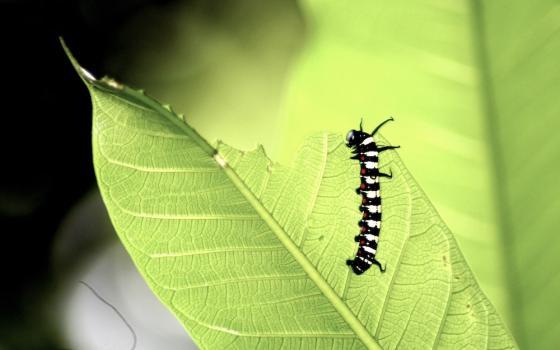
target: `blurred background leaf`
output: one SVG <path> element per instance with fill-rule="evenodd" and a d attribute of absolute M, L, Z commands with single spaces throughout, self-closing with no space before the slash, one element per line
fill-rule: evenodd
<path fill-rule="evenodd" d="M 556 349 L 560 343 L 560 321 L 558 316 L 560 284 L 560 237 L 558 230 L 560 207 L 560 190 L 557 185 L 560 174 L 560 138 L 556 135 L 560 127 L 560 26 L 560 5 L 558 1 L 542 0 L 534 3 L 500 1 L 477 4 L 478 28 L 483 39 L 480 44 L 484 53 L 484 70 L 487 93 L 486 114 L 493 139 L 491 145 L 496 165 L 496 183 L 508 276 L 512 310 L 515 314 L 512 320 L 520 343 L 528 349 Z"/>

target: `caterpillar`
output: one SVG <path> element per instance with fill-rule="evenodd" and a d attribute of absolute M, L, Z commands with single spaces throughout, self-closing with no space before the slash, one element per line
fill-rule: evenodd
<path fill-rule="evenodd" d="M 359 208 L 363 215 L 358 224 L 360 227 L 360 232 L 354 239 L 359 245 L 356 255 L 353 260 L 347 260 L 347 263 L 352 269 L 355 274 L 359 275 L 363 273 L 373 265 L 378 266 L 381 272 L 385 272 L 385 268 L 381 264 L 375 257 L 377 250 L 381 225 L 381 205 L 380 186 L 379 179 L 382 177 L 391 178 L 392 174 L 380 173 L 378 165 L 378 157 L 380 153 L 387 150 L 399 148 L 401 146 L 384 146 L 380 147 L 374 142 L 373 137 L 380 128 L 389 121 L 395 120 L 391 117 L 380 124 L 375 128 L 371 134 L 363 131 L 362 124 L 360 122 L 360 130 L 350 130 L 347 135 L 346 140 L 346 145 L 351 148 L 354 155 L 350 158 L 360 161 L 360 186 L 356 189 L 356 193 L 362 196 L 362 201 Z"/>

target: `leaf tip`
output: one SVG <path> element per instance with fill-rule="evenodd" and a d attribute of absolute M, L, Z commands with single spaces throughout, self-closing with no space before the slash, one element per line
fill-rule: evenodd
<path fill-rule="evenodd" d="M 72 65 L 80 77 L 86 84 L 96 82 L 97 80 L 94 75 L 84 68 L 80 66 L 80 65 L 76 59 L 73 55 L 62 37 L 59 37 L 59 40 L 64 51 L 66 55 L 70 61 Z"/>

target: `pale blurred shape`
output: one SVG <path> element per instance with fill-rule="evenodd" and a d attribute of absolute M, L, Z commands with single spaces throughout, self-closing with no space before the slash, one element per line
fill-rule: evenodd
<path fill-rule="evenodd" d="M 136 350 L 164 349 L 169 350 L 179 349 L 183 350 L 198 349 L 181 325 L 170 312 L 155 297 L 137 271 L 123 247 L 118 243 L 110 246 L 93 259 L 84 269 L 75 275 L 75 284 L 69 284 L 70 290 L 62 305 L 64 315 L 63 332 L 69 348 L 84 350 L 116 350 L 131 349 L 133 342 L 133 336 L 125 324 L 114 311 L 100 300 L 85 286 L 78 282 L 82 280 L 92 286 L 100 296 L 116 307 L 135 331 L 137 338 Z"/>

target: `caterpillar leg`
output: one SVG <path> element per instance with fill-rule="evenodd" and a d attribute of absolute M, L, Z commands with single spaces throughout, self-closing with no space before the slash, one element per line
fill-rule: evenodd
<path fill-rule="evenodd" d="M 361 187 L 358 187 L 358 189 L 357 187 L 355 191 L 358 195 L 361 194 L 361 193 L 364 189 L 361 188 Z"/>
<path fill-rule="evenodd" d="M 392 171 L 390 171 L 390 174 L 387 174 L 379 172 L 377 176 L 381 177 L 392 178 Z"/>
<path fill-rule="evenodd" d="M 394 121 L 395 120 L 392 117 L 388 118 L 388 119 L 384 121 L 375 128 L 371 134 L 371 136 L 375 135 L 378 130 L 385 124 L 390 121 Z"/>
<path fill-rule="evenodd" d="M 378 266 L 381 272 L 385 272 L 386 270 L 386 268 L 382 266 L 380 262 L 375 259 L 373 259 L 372 262 L 373 264 Z"/>
<path fill-rule="evenodd" d="M 400 146 L 385 146 L 377 148 L 377 152 L 381 153 L 382 152 L 388 150 L 390 150 L 400 148 Z"/>

